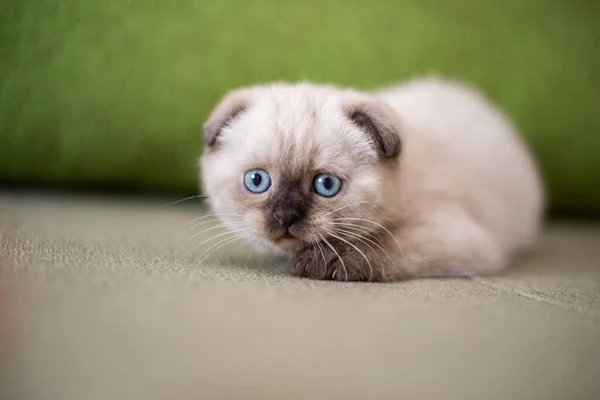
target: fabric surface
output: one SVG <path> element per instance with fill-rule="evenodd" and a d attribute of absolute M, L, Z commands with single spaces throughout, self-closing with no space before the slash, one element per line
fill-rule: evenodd
<path fill-rule="evenodd" d="M 471 279 L 434 279 L 384 284 L 322 282 L 293 278 L 283 260 L 254 255 L 239 242 L 227 244 L 203 261 L 210 245 L 227 238 L 211 221 L 192 229 L 195 223 L 212 220 L 200 205 L 168 205 L 155 201 L 6 192 L 0 194 L 0 276 L 11 296 L 18 333 L 8 345 L 11 349 L 4 387 L 11 399 L 182 399 L 215 398 L 271 399 L 289 398 L 518 399 L 591 399 L 600 397 L 600 233 L 600 224 L 551 223 L 533 251 L 500 276 Z"/>
<path fill-rule="evenodd" d="M 129 1 L 61 0 L 3 0 L 0 4 L 0 180 L 140 188 L 195 192 L 197 187 L 196 159 L 201 149 L 202 125 L 213 105 L 229 90 L 239 86 L 278 80 L 328 82 L 368 89 L 397 82 L 412 76 L 433 73 L 460 79 L 476 85 L 501 105 L 523 131 L 539 159 L 556 209 L 600 213 L 600 163 L 598 157 L 600 122 L 597 111 L 600 89 L 600 52 L 596 51 L 600 35 L 600 3 L 586 0 L 560 1 L 534 0 L 467 0 L 439 2 L 417 0 L 335 1 L 308 0 L 303 2 L 218 0 Z"/>

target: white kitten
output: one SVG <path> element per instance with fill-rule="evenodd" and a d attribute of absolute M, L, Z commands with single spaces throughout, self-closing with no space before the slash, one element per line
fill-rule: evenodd
<path fill-rule="evenodd" d="M 234 227 L 237 219 L 228 215 L 243 215 L 246 235 L 260 238 L 262 244 L 293 256 L 294 272 L 299 275 L 322 279 L 383 281 L 423 276 L 460 276 L 490 273 L 502 269 L 514 253 L 532 243 L 541 224 L 544 202 L 542 184 L 532 158 L 510 122 L 501 112 L 475 91 L 455 83 L 433 79 L 422 79 L 382 92 L 366 93 L 324 85 L 278 83 L 232 91 L 215 109 L 205 126 L 205 151 L 201 159 L 202 182 L 213 208 L 229 226 Z"/>

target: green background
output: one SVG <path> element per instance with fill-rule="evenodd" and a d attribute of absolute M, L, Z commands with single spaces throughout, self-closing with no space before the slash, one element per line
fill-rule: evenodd
<path fill-rule="evenodd" d="M 0 4 L 0 181 L 107 187 L 141 188 L 194 193 L 197 189 L 196 159 L 201 151 L 202 124 L 215 103 L 229 88 L 274 80 L 308 80 L 367 88 L 393 83 L 415 75 L 432 73 L 459 78 L 478 86 L 501 105 L 516 122 L 535 151 L 548 184 L 554 210 L 600 212 L 600 34 L 599 1 L 489 0 L 437 1 L 425 0 L 268 1 L 50 0 L 3 0 Z"/>

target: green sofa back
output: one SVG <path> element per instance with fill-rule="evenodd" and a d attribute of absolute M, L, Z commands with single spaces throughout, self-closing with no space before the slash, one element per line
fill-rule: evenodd
<path fill-rule="evenodd" d="M 461 1 L 393 0 L 224 1 L 181 1 L 5 0 L 0 5 L 0 182 L 22 181 L 68 185 L 117 186 L 187 192 L 198 190 L 196 160 L 201 150 L 202 124 L 217 100 L 227 91 L 241 85 L 277 80 L 308 80 L 354 86 L 366 89 L 429 73 L 454 77 L 476 85 L 503 106 L 520 127 L 539 160 L 549 188 L 553 210 L 600 212 L 600 99 L 599 2 L 581 0 L 563 1 L 531 0 L 465 0 Z"/>

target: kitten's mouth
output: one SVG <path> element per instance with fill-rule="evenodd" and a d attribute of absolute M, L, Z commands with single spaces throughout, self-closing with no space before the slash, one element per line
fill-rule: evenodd
<path fill-rule="evenodd" d="M 285 241 L 297 240 L 301 240 L 297 237 L 290 233 L 285 233 L 274 239 L 275 242 L 277 243 Z"/>
<path fill-rule="evenodd" d="M 304 241 L 301 237 L 297 235 L 292 233 L 287 232 L 281 234 L 278 236 L 271 238 L 271 242 L 276 245 L 285 248 L 294 248 L 298 246 L 302 243 L 304 243 Z"/>
<path fill-rule="evenodd" d="M 293 234 L 285 233 L 271 239 L 271 243 L 279 249 L 285 252 L 290 253 L 294 253 L 296 252 L 305 246 L 304 241 L 299 237 Z"/>

